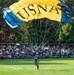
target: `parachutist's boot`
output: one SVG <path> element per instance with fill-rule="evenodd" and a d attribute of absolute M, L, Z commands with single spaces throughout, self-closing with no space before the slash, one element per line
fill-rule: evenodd
<path fill-rule="evenodd" d="M 39 70 L 39 66 L 37 66 L 37 70 Z"/>

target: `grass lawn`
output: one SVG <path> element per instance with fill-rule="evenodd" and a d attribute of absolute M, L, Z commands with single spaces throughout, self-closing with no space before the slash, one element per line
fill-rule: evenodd
<path fill-rule="evenodd" d="M 1 60 L 0 58 L 0 75 L 74 75 L 74 58 L 67 58 L 69 59 L 65 58 L 64 59 L 62 58 L 60 59 L 58 58 L 54 59 L 40 59 L 40 68 L 41 69 L 37 70 L 35 64 L 34 66 L 34 62 L 33 59 L 7 59 Z"/>

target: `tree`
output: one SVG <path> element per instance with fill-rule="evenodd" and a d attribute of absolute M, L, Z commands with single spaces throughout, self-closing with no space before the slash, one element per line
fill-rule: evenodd
<path fill-rule="evenodd" d="M 66 2 L 65 2 L 71 10 L 73 12 L 74 12 L 74 4 L 74 0 L 66 0 Z M 74 16 L 74 13 L 73 14 L 72 12 L 72 16 Z"/>
<path fill-rule="evenodd" d="M 7 42 L 10 43 L 17 43 L 15 42 L 20 43 L 28 43 L 29 41 L 27 30 L 28 29 L 28 25 L 25 23 L 21 24 L 23 25 L 19 25 L 21 26 L 13 29 L 9 28 L 8 31 L 13 32 L 15 34 L 12 36 L 10 36 Z M 10 29 L 10 30 L 9 31 L 9 29 Z"/>
<path fill-rule="evenodd" d="M 59 42 L 68 43 L 74 43 L 74 20 L 71 24 L 67 24 L 63 26 L 61 32 L 60 30 L 59 38 Z"/>
<path fill-rule="evenodd" d="M 44 19 L 34 20 L 29 23 L 29 27 L 28 30 L 30 42 L 35 43 L 50 43 L 59 42 L 57 41 L 58 39 L 58 35 L 61 28 L 61 24 L 57 22 L 50 20 L 49 20 L 45 18 Z"/>

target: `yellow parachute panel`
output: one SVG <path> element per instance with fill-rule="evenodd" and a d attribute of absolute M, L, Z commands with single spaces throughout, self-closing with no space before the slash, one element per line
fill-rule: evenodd
<path fill-rule="evenodd" d="M 60 9 L 61 7 L 56 4 L 61 3 L 57 0 L 20 0 L 20 1 L 15 3 L 8 8 L 20 19 L 20 20 L 25 21 L 33 20 L 34 19 L 47 18 L 51 20 L 55 20 L 60 22 L 61 18 L 61 15 L 62 13 Z"/>

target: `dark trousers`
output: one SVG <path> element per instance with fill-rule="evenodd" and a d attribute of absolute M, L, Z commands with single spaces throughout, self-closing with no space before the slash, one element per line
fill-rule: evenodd
<path fill-rule="evenodd" d="M 39 59 L 34 59 L 35 64 L 37 68 L 38 71 L 39 68 Z"/>

